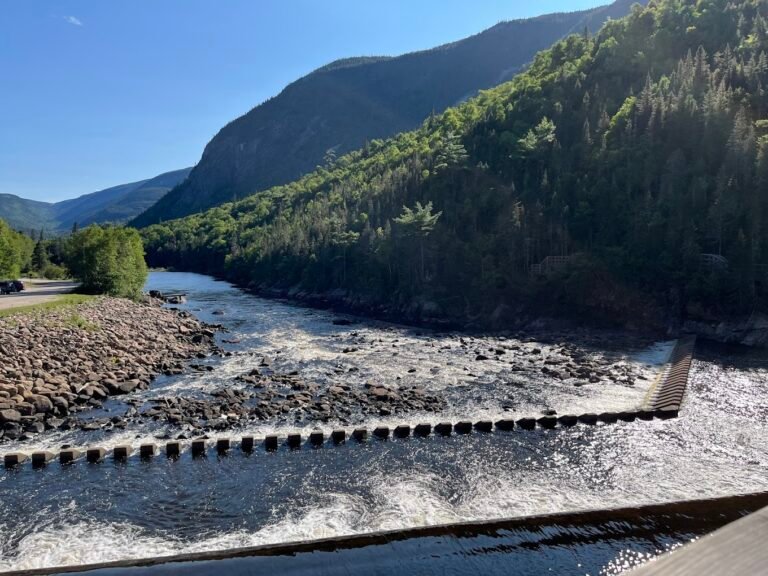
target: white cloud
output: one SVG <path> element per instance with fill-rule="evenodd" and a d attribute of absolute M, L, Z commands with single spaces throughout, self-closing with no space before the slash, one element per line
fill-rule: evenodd
<path fill-rule="evenodd" d="M 81 27 L 83 26 L 83 22 L 75 16 L 69 15 L 70 16 L 65 16 L 63 17 L 65 21 L 75 26 Z"/>

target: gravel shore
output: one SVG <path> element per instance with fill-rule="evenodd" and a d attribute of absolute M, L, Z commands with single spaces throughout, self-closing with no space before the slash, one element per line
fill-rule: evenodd
<path fill-rule="evenodd" d="M 186 312 L 161 308 L 157 302 L 137 303 L 122 299 L 101 297 L 87 303 L 48 310 L 17 314 L 0 320 L 0 441 L 22 439 L 53 429 L 73 426 L 76 412 L 101 406 L 108 397 L 129 394 L 135 390 L 146 389 L 158 374 L 181 374 L 188 359 L 206 356 L 215 351 L 213 327 L 205 325 Z"/>

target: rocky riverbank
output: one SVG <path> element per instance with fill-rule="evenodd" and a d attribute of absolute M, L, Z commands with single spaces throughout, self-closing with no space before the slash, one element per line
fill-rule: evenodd
<path fill-rule="evenodd" d="M 149 387 L 151 381 L 159 374 L 178 374 L 184 370 L 186 360 L 215 352 L 214 327 L 203 324 L 186 312 L 161 308 L 156 301 L 144 304 L 113 298 L 96 298 L 92 302 L 49 310 L 17 314 L 0 320 L 0 441 L 22 439 L 50 430 L 78 425 L 74 413 L 100 407 L 109 396 L 124 395 Z"/>

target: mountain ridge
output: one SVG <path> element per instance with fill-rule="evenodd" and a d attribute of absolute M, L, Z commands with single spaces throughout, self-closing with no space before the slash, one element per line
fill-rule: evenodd
<path fill-rule="evenodd" d="M 185 181 L 130 224 L 139 227 L 203 210 L 297 178 L 332 158 L 361 147 L 367 142 L 415 128 L 432 113 L 437 113 L 505 80 L 524 68 L 537 52 L 577 29 L 585 27 L 595 29 L 608 19 L 628 13 L 632 0 L 618 0 L 612 4 L 582 11 L 544 15 L 522 20 L 503 21 L 475 35 L 430 49 L 394 56 L 353 57 L 336 60 L 290 83 L 280 92 L 224 126 L 206 146 L 198 163 Z"/>
<path fill-rule="evenodd" d="M 186 168 L 163 173 L 155 177 L 111 187 L 54 203 L 31 200 L 12 194 L 0 194 L 0 218 L 6 221 L 12 228 L 29 232 L 37 232 L 42 229 L 50 233 L 58 234 L 70 231 L 74 223 L 83 226 L 94 223 L 125 223 L 146 209 L 184 179 L 192 169 Z"/>

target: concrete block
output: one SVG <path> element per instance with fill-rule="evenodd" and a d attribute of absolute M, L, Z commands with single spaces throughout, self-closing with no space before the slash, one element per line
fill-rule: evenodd
<path fill-rule="evenodd" d="M 334 444 L 338 445 L 346 442 L 346 430 L 334 430 L 331 434 L 331 438 Z"/>
<path fill-rule="evenodd" d="M 408 438 L 411 434 L 411 427 L 408 425 L 400 425 L 395 428 L 393 433 L 396 438 Z"/>
<path fill-rule="evenodd" d="M 367 429 L 355 429 L 352 434 L 353 438 L 359 442 L 364 442 L 366 441 L 368 437 L 368 433 Z"/>
<path fill-rule="evenodd" d="M 207 444 L 205 439 L 194 439 L 191 444 L 191 451 L 193 457 L 201 457 L 206 455 L 207 449 Z"/>
<path fill-rule="evenodd" d="M 226 454 L 230 450 L 231 446 L 231 442 L 229 438 L 219 438 L 216 442 L 216 449 L 218 454 Z"/>
<path fill-rule="evenodd" d="M 537 423 L 541 428 L 546 429 L 554 429 L 557 425 L 559 419 L 555 416 L 544 416 L 537 419 Z"/>
<path fill-rule="evenodd" d="M 626 411 L 617 413 L 617 416 L 620 421 L 627 422 L 632 422 L 636 419 L 637 415 L 637 411 Z"/>
<path fill-rule="evenodd" d="M 516 426 L 521 429 L 530 431 L 535 429 L 536 425 L 536 419 L 532 418 L 521 418 L 516 421 Z"/>
<path fill-rule="evenodd" d="M 389 427 L 385 426 L 381 426 L 373 429 L 373 435 L 380 439 L 388 439 L 389 437 L 390 431 Z"/>
<path fill-rule="evenodd" d="M 468 421 L 462 421 L 454 424 L 454 431 L 458 434 L 468 434 L 472 432 L 473 426 L 472 422 Z"/>
<path fill-rule="evenodd" d="M 60 450 L 59 456 L 59 460 L 61 464 L 68 464 L 73 462 L 77 460 L 82 454 L 79 450 L 72 448 Z"/>
<path fill-rule="evenodd" d="M 598 422 L 598 418 L 597 414 L 589 413 L 583 414 L 578 416 L 578 421 L 582 423 L 590 425 L 594 425 Z"/>
<path fill-rule="evenodd" d="M 572 427 L 576 425 L 578 421 L 578 417 L 574 415 L 562 415 L 557 418 L 560 425 L 564 427 Z"/>
<path fill-rule="evenodd" d="M 31 456 L 32 466 L 36 468 L 42 467 L 46 465 L 55 458 L 56 455 L 54 453 L 46 451 L 41 451 L 39 452 L 34 452 Z"/>
<path fill-rule="evenodd" d="M 9 468 L 17 466 L 23 463 L 28 459 L 28 455 L 23 453 L 9 453 L 4 456 L 4 463 L 5 467 Z"/>
<path fill-rule="evenodd" d="M 310 444 L 315 447 L 322 447 L 324 443 L 325 438 L 324 437 L 324 433 L 321 431 L 313 431 L 309 437 Z"/>
<path fill-rule="evenodd" d="M 452 423 L 448 422 L 442 422 L 444 423 L 439 423 L 434 426 L 434 431 L 437 435 L 445 437 L 450 436 L 452 432 L 453 428 Z"/>
<path fill-rule="evenodd" d="M 180 456 L 181 450 L 181 443 L 177 441 L 171 441 L 166 444 L 165 449 L 166 456 L 170 458 L 175 458 Z"/>
<path fill-rule="evenodd" d="M 157 449 L 156 445 L 152 443 L 148 443 L 140 445 L 139 450 L 139 454 L 142 459 L 148 459 L 156 455 Z"/>
<path fill-rule="evenodd" d="M 124 461 L 131 455 L 133 451 L 133 447 L 128 445 L 121 445 L 114 447 L 112 452 L 114 460 L 120 461 Z"/>
<path fill-rule="evenodd" d="M 302 438 L 301 434 L 295 433 L 287 435 L 287 444 L 289 448 L 293 450 L 300 449 L 302 442 Z"/>
<path fill-rule="evenodd" d="M 251 436 L 246 436 L 241 439 L 241 450 L 246 453 L 249 453 L 253 452 L 255 444 L 254 438 Z"/>
<path fill-rule="evenodd" d="M 504 431 L 510 431 L 514 430 L 515 426 L 515 421 L 511 419 L 503 419 L 495 422 L 495 426 L 497 430 Z"/>
<path fill-rule="evenodd" d="M 602 422 L 611 424 L 618 422 L 618 414 L 611 412 L 603 412 L 598 415 L 598 420 Z"/>
<path fill-rule="evenodd" d="M 489 433 L 493 431 L 493 421 L 479 421 L 474 424 L 474 429 L 479 432 Z"/>
<path fill-rule="evenodd" d="M 95 447 L 87 449 L 86 454 L 86 458 L 89 463 L 97 463 L 103 461 L 106 454 L 106 449 L 99 447 Z"/>
<path fill-rule="evenodd" d="M 278 435 L 267 435 L 264 440 L 265 449 L 270 452 L 277 451 L 278 447 Z"/>

